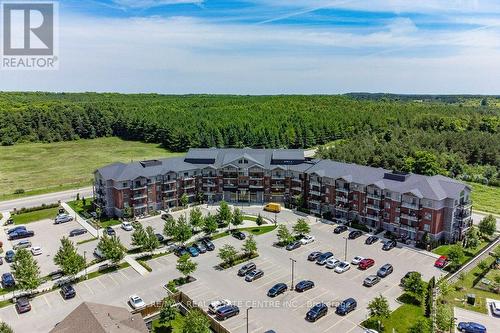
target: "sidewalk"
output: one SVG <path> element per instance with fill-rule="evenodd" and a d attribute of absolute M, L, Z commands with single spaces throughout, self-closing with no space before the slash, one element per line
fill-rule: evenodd
<path fill-rule="evenodd" d="M 61 205 L 68 213 L 70 216 L 74 216 L 75 220 L 93 236 L 98 238 L 98 230 L 96 229 L 91 225 L 83 218 L 72 209 L 67 203 L 63 202 L 62 201 Z"/>
<path fill-rule="evenodd" d="M 150 272 L 144 268 L 140 263 L 138 263 L 132 255 L 128 255 L 124 257 L 125 262 L 129 263 L 132 268 L 138 273 L 143 276 L 148 274 Z"/>

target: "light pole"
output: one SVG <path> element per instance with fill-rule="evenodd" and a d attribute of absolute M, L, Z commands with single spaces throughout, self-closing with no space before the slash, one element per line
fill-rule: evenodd
<path fill-rule="evenodd" d="M 253 307 L 250 307 L 246 309 L 246 332 L 248 333 L 249 331 L 249 310 L 253 309 Z"/>
<path fill-rule="evenodd" d="M 85 279 L 87 279 L 87 270 L 86 255 L 87 251 L 84 251 L 84 256 L 85 272 Z"/>
<path fill-rule="evenodd" d="M 276 226 L 277 224 L 277 214 L 275 211 L 275 217 L 274 222 Z"/>
<path fill-rule="evenodd" d="M 289 258 L 291 262 L 291 285 L 290 289 L 293 290 L 294 290 L 294 265 L 296 262 L 297 261 L 292 258 Z"/>
<path fill-rule="evenodd" d="M 347 257 L 348 245 L 348 237 L 344 237 L 345 241 L 345 246 L 344 257 L 344 261 L 347 261 Z"/>

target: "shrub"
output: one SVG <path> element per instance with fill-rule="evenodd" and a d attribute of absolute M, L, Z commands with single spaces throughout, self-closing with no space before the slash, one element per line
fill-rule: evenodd
<path fill-rule="evenodd" d="M 25 193 L 25 190 L 23 189 L 16 189 L 14 192 L 14 194 L 21 194 Z"/>

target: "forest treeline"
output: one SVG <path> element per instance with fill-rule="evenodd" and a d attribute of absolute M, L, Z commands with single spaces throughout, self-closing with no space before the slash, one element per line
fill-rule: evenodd
<path fill-rule="evenodd" d="M 249 96 L 193 95 L 176 96 L 151 94 L 131 95 L 86 93 L 78 94 L 26 93 L 0 93 L 0 144 L 11 145 L 22 142 L 49 142 L 93 138 L 114 135 L 126 139 L 158 143 L 173 151 L 184 151 L 191 147 L 275 147 L 306 148 L 334 141 L 332 147 L 320 150 L 320 156 L 343 161 L 430 174 L 438 173 L 482 182 L 497 183 L 500 166 L 500 109 L 494 104 L 480 100 L 476 103 L 447 103 L 440 101 L 389 100 L 385 98 L 357 98 L 353 96 Z"/>

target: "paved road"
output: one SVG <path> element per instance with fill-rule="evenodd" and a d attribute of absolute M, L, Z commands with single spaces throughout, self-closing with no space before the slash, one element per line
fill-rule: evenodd
<path fill-rule="evenodd" d="M 488 332 L 500 332 L 500 319 L 492 316 L 470 311 L 456 307 L 454 309 L 454 314 L 456 319 L 456 323 L 463 322 L 475 322 L 480 323 L 486 327 Z M 458 332 L 458 330 L 455 331 Z"/>
<path fill-rule="evenodd" d="M 0 201 L 0 211 L 10 211 L 15 208 L 19 209 L 23 207 L 28 207 L 39 206 L 43 204 L 57 203 L 59 199 L 61 201 L 66 201 L 75 200 L 77 193 L 80 193 L 80 196 L 91 197 L 92 195 L 92 186 L 83 188 L 39 195 L 26 197 L 12 200 L 4 201 Z"/>
<path fill-rule="evenodd" d="M 473 210 L 472 216 L 473 220 L 473 224 L 477 225 L 487 214 L 488 213 L 484 213 L 474 212 Z M 500 231 L 500 219 L 498 216 L 496 219 L 496 227 L 497 231 Z"/>

